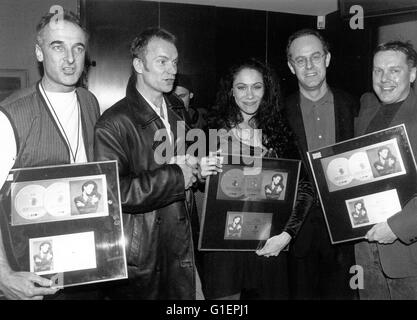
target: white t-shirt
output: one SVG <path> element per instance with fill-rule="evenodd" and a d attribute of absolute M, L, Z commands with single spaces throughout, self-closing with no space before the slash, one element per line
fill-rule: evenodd
<path fill-rule="evenodd" d="M 46 97 L 43 90 L 41 88 L 41 92 L 64 138 L 67 137 L 71 152 L 70 153 L 71 163 L 83 163 L 87 162 L 87 159 L 82 132 L 81 117 L 80 111 L 78 105 L 77 96 L 75 90 L 68 92 L 52 92 L 46 91 Z"/>

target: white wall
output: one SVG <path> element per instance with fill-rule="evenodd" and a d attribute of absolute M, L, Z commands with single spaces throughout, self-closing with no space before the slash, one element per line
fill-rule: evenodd
<path fill-rule="evenodd" d="M 28 79 L 29 84 L 36 82 L 40 77 L 37 67 L 36 59 L 34 53 L 34 43 L 36 34 L 35 29 L 37 24 L 42 16 L 47 12 L 52 5 L 56 4 L 61 6 L 76 13 L 77 9 L 77 0 L 0 0 L 0 69 L 24 69 L 28 71 Z"/>

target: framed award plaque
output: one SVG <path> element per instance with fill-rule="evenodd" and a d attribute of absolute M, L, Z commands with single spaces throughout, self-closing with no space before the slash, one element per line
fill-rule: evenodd
<path fill-rule="evenodd" d="M 65 287 L 112 280 L 127 278 L 126 260 L 117 166 L 116 161 L 90 163 L 19 169 L 11 170 L 3 188 L 3 198 L 1 202 L 2 234 L 9 262 L 15 270 L 29 271 L 53 280 L 56 286 Z"/>
<path fill-rule="evenodd" d="M 409 142 L 405 126 L 400 125 L 335 144 L 330 146 L 308 152 L 309 160 L 319 194 L 328 229 L 332 243 L 339 243 L 363 238 L 371 227 L 377 223 L 385 221 L 391 216 L 401 210 L 417 191 L 417 179 L 415 159 Z"/>
<path fill-rule="evenodd" d="M 207 177 L 206 188 L 198 249 L 203 250 L 240 251 L 254 251 L 262 246 L 268 238 L 281 232 L 285 225 L 294 206 L 300 169 L 300 161 L 294 160 L 223 155 L 224 161 L 221 173 Z"/>

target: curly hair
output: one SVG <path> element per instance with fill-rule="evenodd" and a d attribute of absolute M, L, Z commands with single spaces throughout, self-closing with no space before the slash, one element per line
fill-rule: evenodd
<path fill-rule="evenodd" d="M 241 123 L 243 119 L 241 112 L 232 94 L 233 81 L 239 72 L 244 69 L 249 69 L 258 71 L 262 75 L 264 86 L 264 95 L 257 111 L 250 121 L 249 124 L 254 128 L 262 130 L 262 142 L 268 149 L 272 148 L 280 156 L 294 150 L 290 148 L 293 139 L 290 131 L 280 112 L 281 106 L 281 96 L 280 87 L 275 74 L 268 66 L 253 58 L 251 58 L 231 67 L 226 74 L 220 81 L 215 104 L 210 113 L 209 122 L 210 128 L 223 129 L 229 130 Z"/>

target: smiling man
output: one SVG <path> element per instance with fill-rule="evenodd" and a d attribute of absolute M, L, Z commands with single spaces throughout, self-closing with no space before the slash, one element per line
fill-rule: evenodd
<path fill-rule="evenodd" d="M 368 241 L 363 241 L 355 245 L 356 263 L 364 268 L 364 289 L 359 291 L 361 299 L 417 299 L 417 263 L 415 258 L 417 254 L 417 198 L 415 197 L 408 202 L 401 211 L 391 217 L 387 221 L 376 224 L 366 235 Z M 355 123 L 355 135 L 358 136 L 401 124 L 405 124 L 415 158 L 417 154 L 417 96 L 411 88 L 416 78 L 417 54 L 411 44 L 398 41 L 392 41 L 378 46 L 374 52 L 373 65 L 373 85 L 374 93 L 367 93 L 362 96 L 360 113 Z"/>
<path fill-rule="evenodd" d="M 124 228 L 126 237 L 128 272 L 129 280 L 123 284 L 112 285 L 108 291 L 108 297 L 116 299 L 195 299 L 198 280 L 195 264 L 191 228 L 190 216 L 194 207 L 186 201 L 186 192 L 196 180 L 195 168 L 175 159 L 167 163 L 160 162 L 158 151 L 159 142 L 155 138 L 156 133 L 165 130 L 168 134 L 165 141 L 177 150 L 181 150 L 181 141 L 175 135 L 182 119 L 172 111 L 172 106 L 167 94 L 172 91 L 177 69 L 178 52 L 175 44 L 177 39 L 168 31 L 158 28 L 150 28 L 142 32 L 131 44 L 132 72 L 126 91 L 126 97 L 104 112 L 95 128 L 95 156 L 97 160 L 118 160 Z"/>
<path fill-rule="evenodd" d="M 2 139 L 2 150 L 0 154 L 0 187 L 4 183 L 10 169 L 85 162 L 93 159 L 93 127 L 99 116 L 99 108 L 96 98 L 88 90 L 76 87 L 84 68 L 85 51 L 87 46 L 87 34 L 73 13 L 64 11 L 61 18 L 50 12 L 42 18 L 37 27 L 37 40 L 35 51 L 38 62 L 42 63 L 44 74 L 41 80 L 31 87 L 16 92 L 0 103 L 0 135 Z M 50 287 L 51 281 L 32 273 L 19 271 L 12 261 L 22 259 L 24 251 L 8 260 L 13 254 L 6 256 L 6 252 L 20 253 L 11 249 L 9 241 L 5 241 L 4 249 L 2 239 L 10 239 L 7 217 L 0 202 L 0 222 L 2 238 L 0 242 L 0 289 L 8 299 L 41 299 L 46 295 L 54 294 L 57 290 Z M 79 296 L 77 290 L 72 291 L 77 296 L 66 294 L 68 290 L 53 298 L 64 299 L 68 298 L 79 299 L 96 298 L 95 294 L 86 292 L 87 296 Z"/>
<path fill-rule="evenodd" d="M 299 91 L 286 99 L 285 111 L 290 125 L 297 138 L 297 143 L 307 165 L 306 151 L 315 149 L 339 142 L 353 137 L 353 119 L 357 104 L 353 97 L 340 89 L 332 88 L 327 84 L 326 75 L 327 68 L 330 64 L 331 56 L 328 43 L 319 32 L 309 29 L 303 29 L 290 36 L 287 47 L 287 54 L 288 66 L 298 80 Z M 290 286 L 292 298 L 297 299 L 351 299 L 355 297 L 355 292 L 349 288 L 349 269 L 354 263 L 354 253 L 352 245 L 331 245 L 319 202 L 312 207 L 293 244 L 290 248 Z M 312 173 L 309 172 L 311 181 L 314 185 Z"/>

